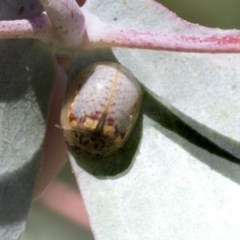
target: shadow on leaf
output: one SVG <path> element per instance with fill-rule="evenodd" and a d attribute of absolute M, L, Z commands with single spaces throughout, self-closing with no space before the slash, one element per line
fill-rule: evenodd
<path fill-rule="evenodd" d="M 158 124 L 176 134 L 198 148 L 206 151 L 209 153 L 224 159 L 233 163 L 240 164 L 240 159 L 234 156 L 230 153 L 224 149 L 220 147 L 198 132 L 186 123 L 179 117 L 176 115 L 167 107 L 156 98 L 150 93 L 146 90 L 144 93 L 143 108 L 143 112 L 154 121 L 158 123 Z M 195 148 L 188 144 L 183 144 L 183 142 L 174 137 L 170 136 L 171 139 L 176 142 L 188 151 L 192 155 L 212 168 L 219 172 L 223 175 L 233 180 L 238 183 L 240 183 L 240 177 L 234 177 L 230 166 L 229 169 L 218 166 L 215 162 L 210 159 L 205 159 L 203 155 L 198 152 Z M 212 132 L 213 130 L 208 129 Z"/>

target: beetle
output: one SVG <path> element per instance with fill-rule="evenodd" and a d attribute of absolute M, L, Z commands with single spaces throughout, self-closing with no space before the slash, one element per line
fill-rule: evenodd
<path fill-rule="evenodd" d="M 142 99 L 142 92 L 141 88 L 133 74 L 125 67 L 114 62 L 96 62 L 79 72 L 69 86 L 61 112 L 61 125 L 66 143 L 68 145 L 70 152 L 73 152 L 75 156 L 80 155 L 86 158 L 95 160 L 104 158 L 112 154 L 121 148 L 128 138 L 138 117 L 140 111 Z"/>

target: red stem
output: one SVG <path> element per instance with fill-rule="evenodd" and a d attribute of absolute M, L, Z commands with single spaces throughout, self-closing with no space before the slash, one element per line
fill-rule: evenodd
<path fill-rule="evenodd" d="M 73 222 L 82 226 L 89 230 L 90 230 L 90 227 L 88 219 L 82 199 L 80 197 L 78 192 L 76 191 L 71 190 L 67 185 L 58 181 L 53 181 L 44 192 L 40 197 L 39 200 L 40 202 L 50 209 L 60 214 L 64 217 L 67 218 Z"/>
<path fill-rule="evenodd" d="M 198 34 L 193 35 L 187 34 L 185 35 L 168 32 L 140 31 L 133 29 L 128 29 L 111 26 L 102 22 L 96 17 L 90 13 L 84 11 L 86 22 L 86 43 L 94 47 L 121 47 L 134 48 L 158 50 L 189 52 L 197 52 L 220 53 L 240 53 L 240 30 L 223 30 L 206 28 L 206 33 L 197 35 Z"/>
<path fill-rule="evenodd" d="M 131 29 L 122 29 L 112 28 L 108 27 L 108 28 L 101 32 L 101 34 L 97 40 L 89 38 L 89 43 L 95 45 L 103 47 L 119 47 L 138 48 L 143 49 L 162 50 L 184 52 L 197 52 L 220 53 L 235 53 L 240 52 L 240 30 L 236 35 L 225 34 L 200 36 L 196 35 L 182 35 L 173 33 L 159 32 L 144 32 L 138 31 Z"/>
<path fill-rule="evenodd" d="M 119 28 L 105 24 L 96 17 L 85 10 L 83 12 L 86 20 L 85 33 L 85 40 L 84 44 L 90 47 L 121 47 L 147 49 L 186 52 L 226 53 L 240 53 L 240 30 L 228 30 L 210 29 L 204 34 L 199 33 L 199 35 L 179 34 L 168 32 L 139 31 L 134 29 Z M 56 46 L 59 41 L 59 39 L 55 32 L 54 27 L 50 21 L 46 13 L 42 13 L 41 15 L 33 19 L 26 20 L 4 21 L 0 21 L 0 38 L 34 38 L 52 42 Z M 71 49 L 76 49 L 76 43 L 72 44 L 66 42 L 66 48 Z M 79 36 L 79 42 L 78 46 L 82 47 L 81 40 Z M 83 28 L 82 23 L 78 27 Z"/>

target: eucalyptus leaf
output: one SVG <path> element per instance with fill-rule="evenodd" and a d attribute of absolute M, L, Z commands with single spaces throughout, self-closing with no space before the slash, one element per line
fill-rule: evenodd
<path fill-rule="evenodd" d="M 72 158 L 71 162 L 81 189 L 96 240 L 111 239 L 115 240 L 142 239 L 146 240 L 167 239 L 177 240 L 182 239 L 228 239 L 237 240 L 240 236 L 238 226 L 240 192 L 239 185 L 239 165 L 232 162 L 238 162 L 239 155 L 239 121 L 240 117 L 238 109 L 240 97 L 238 89 L 240 85 L 239 70 L 240 57 L 236 54 L 216 54 L 174 53 L 116 48 L 112 51 L 115 59 L 129 68 L 142 84 L 145 91 L 143 111 L 143 135 L 136 155 L 127 171 L 114 177 L 97 178 L 78 167 Z M 220 30 L 206 28 L 196 25 L 189 24 L 179 19 L 161 6 L 157 7 L 154 1 L 146 0 L 118 1 L 103 1 L 89 0 L 84 7 L 98 16 L 103 21 L 122 27 L 143 30 L 161 30 L 179 33 L 203 34 Z"/>
<path fill-rule="evenodd" d="M 0 133 L 1 137 L 0 142 L 0 153 L 1 151 L 0 167 L 0 238 L 9 240 L 17 239 L 24 229 L 27 215 L 31 202 L 32 192 L 36 175 L 40 166 L 41 154 L 41 145 L 43 140 L 45 129 L 45 122 L 47 115 L 48 102 L 49 100 L 54 72 L 52 55 L 48 48 L 38 42 L 30 40 L 6 40 L 0 42 L 0 64 L 1 68 L 0 83 L 1 83 L 0 94 Z"/>
<path fill-rule="evenodd" d="M 42 152 L 41 147 L 44 135 L 48 109 L 48 102 L 50 97 L 53 79 L 54 79 L 54 69 L 52 53 L 48 47 L 36 40 L 0 40 L 0 107 L 0 158 L 0 239 L 5 240 L 16 240 L 24 230 L 28 212 L 32 199 L 32 193 L 36 176 L 39 170 Z M 11 20 L 32 17 L 36 16 L 41 13 L 43 9 L 38 0 L 4 0 L 0 2 L 0 20 Z"/>
<path fill-rule="evenodd" d="M 240 133 L 240 127 L 237 120 L 240 116 L 238 109 L 240 98 L 240 84 L 239 63 L 240 59 L 239 54 L 217 54 L 173 53 L 158 51 L 134 50 L 119 48 L 113 50 L 118 61 L 127 66 L 146 87 L 155 94 L 167 105 L 186 122 L 202 134 L 206 136 L 220 146 L 228 150 L 237 157 L 240 157 L 239 149 Z M 152 1 L 146 0 L 140 1 L 126 1 L 124 5 L 122 1 L 113 1 L 111 7 L 108 1 L 109 10 L 107 14 L 103 14 L 104 2 L 100 4 L 95 1 L 88 1 L 86 7 L 98 14 L 102 20 L 122 27 L 133 28 L 140 30 L 165 31 L 178 33 L 203 35 L 212 32 L 219 32 L 224 30 L 206 28 L 201 26 L 187 23 L 173 15 L 168 13 L 165 8 L 160 6 L 156 8 Z"/>

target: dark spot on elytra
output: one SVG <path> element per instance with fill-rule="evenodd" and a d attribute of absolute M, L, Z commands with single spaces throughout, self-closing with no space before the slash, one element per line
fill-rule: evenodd
<path fill-rule="evenodd" d="M 103 157 L 103 155 L 97 153 L 96 155 L 95 153 L 95 158 L 98 159 L 102 159 Z"/>
<path fill-rule="evenodd" d="M 72 113 L 70 113 L 69 118 L 69 120 L 70 122 L 75 121 L 77 120 L 76 116 Z"/>
<path fill-rule="evenodd" d="M 80 137 L 79 136 L 79 135 L 76 131 L 74 134 L 75 139 L 76 138 Z"/>
<path fill-rule="evenodd" d="M 115 122 L 115 120 L 111 117 L 110 116 L 107 120 L 107 124 L 111 126 L 114 126 Z"/>
<path fill-rule="evenodd" d="M 24 10 L 24 6 L 20 6 L 18 10 L 18 14 L 19 16 L 23 14 Z"/>
<path fill-rule="evenodd" d="M 92 142 L 95 142 L 99 139 L 97 137 L 93 136 L 91 136 L 90 139 Z"/>
<path fill-rule="evenodd" d="M 89 138 L 84 136 L 80 136 L 79 139 L 80 144 L 84 146 L 90 145 L 89 144 Z"/>
<path fill-rule="evenodd" d="M 127 152 L 125 151 L 127 150 L 122 147 L 121 146 L 118 150 L 123 153 Z"/>
<path fill-rule="evenodd" d="M 78 146 L 70 146 L 71 151 L 77 154 L 81 153 L 82 149 Z"/>
<path fill-rule="evenodd" d="M 103 150 L 104 146 L 104 142 L 100 141 L 102 142 L 95 142 L 93 145 L 94 149 L 99 151 Z"/>

